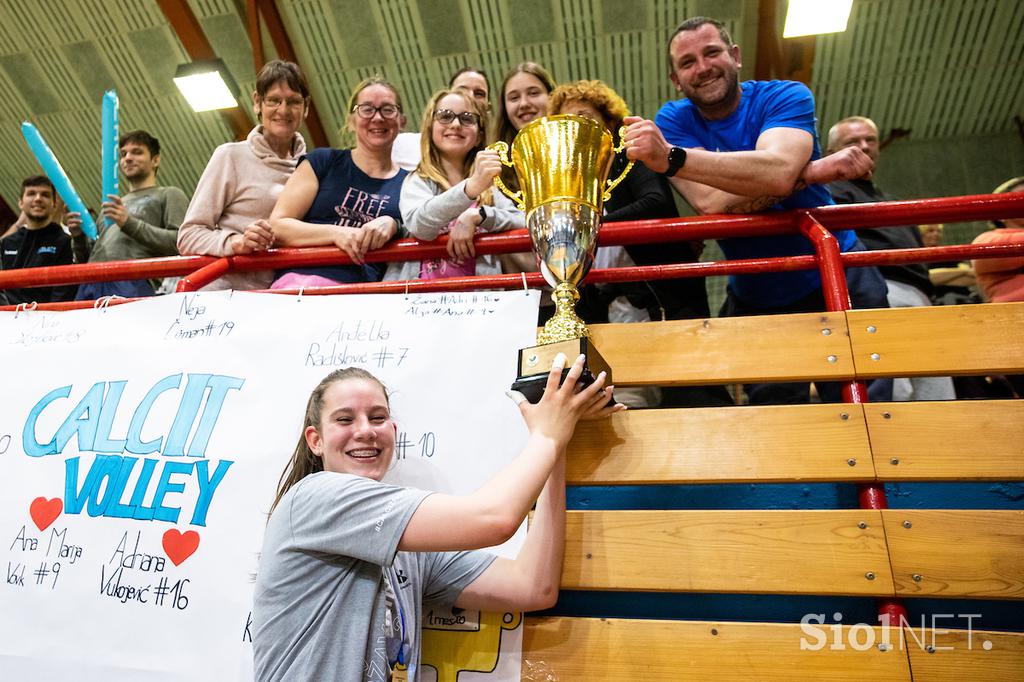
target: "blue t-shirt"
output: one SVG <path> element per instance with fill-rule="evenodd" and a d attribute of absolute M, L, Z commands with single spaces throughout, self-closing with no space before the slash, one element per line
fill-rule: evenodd
<path fill-rule="evenodd" d="M 821 156 L 816 130 L 813 95 L 805 85 L 790 81 L 746 81 L 741 84 L 741 98 L 737 110 L 723 120 L 707 121 L 688 99 L 667 102 L 661 108 L 654 120 L 669 143 L 676 146 L 726 152 L 755 150 L 758 138 L 764 131 L 777 127 L 795 128 L 809 132 L 813 138 L 811 161 Z M 742 300 L 757 307 L 770 308 L 782 307 L 801 299 L 822 286 L 817 270 L 755 275 L 734 275 L 729 278 L 730 289 Z M 749 237 L 718 240 L 727 260 L 813 254 L 813 245 L 801 235 L 779 235 L 767 237 Z M 825 185 L 811 185 L 776 204 L 770 210 L 808 208 L 834 204 Z M 856 241 L 855 232 L 847 230 L 834 233 L 843 252 L 849 250 Z"/>
<path fill-rule="evenodd" d="M 317 224 L 328 224 L 358 227 L 380 216 L 390 216 L 401 224 L 399 201 L 402 184 L 408 172 L 403 169 L 389 179 L 379 179 L 368 176 L 352 160 L 351 150 L 338 150 L 330 148 L 319 148 L 298 159 L 308 161 L 319 182 L 318 193 L 302 221 Z M 379 264 L 368 263 L 362 266 L 322 266 L 292 269 L 291 272 L 320 276 L 342 283 L 377 281 L 382 279 L 384 268 Z"/>

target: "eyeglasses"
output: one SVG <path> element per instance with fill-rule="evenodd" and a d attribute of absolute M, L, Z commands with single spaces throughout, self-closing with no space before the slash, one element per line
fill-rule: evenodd
<path fill-rule="evenodd" d="M 283 100 L 276 97 L 269 97 L 262 100 L 263 104 L 269 108 L 276 109 L 285 104 L 289 108 L 294 109 L 302 107 L 305 103 L 305 99 L 301 98 L 291 98 Z"/>
<path fill-rule="evenodd" d="M 378 107 L 370 104 L 359 104 L 352 107 L 352 112 L 356 113 L 360 118 L 367 119 L 371 119 L 378 113 L 385 119 L 393 119 L 398 116 L 401 111 L 401 107 L 394 104 L 385 104 Z"/>
<path fill-rule="evenodd" d="M 471 127 L 475 127 L 479 126 L 480 118 L 478 114 L 471 112 L 462 112 L 457 114 L 450 110 L 441 108 L 434 111 L 433 119 L 444 126 L 449 126 L 457 119 L 462 126 Z"/>

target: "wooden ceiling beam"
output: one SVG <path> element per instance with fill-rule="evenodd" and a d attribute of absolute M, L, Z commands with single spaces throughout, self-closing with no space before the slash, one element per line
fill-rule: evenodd
<path fill-rule="evenodd" d="M 815 54 L 816 36 L 808 36 L 783 40 L 781 33 L 782 23 L 779 18 L 779 0 L 759 0 L 757 49 L 754 73 L 756 80 L 784 79 L 798 81 L 810 86 L 812 78 L 812 70 Z"/>
<path fill-rule="evenodd" d="M 771 80 L 780 69 L 782 58 L 780 36 L 778 30 L 777 7 L 777 0 L 759 0 L 758 7 L 758 23 L 757 48 L 754 69 L 754 80 Z"/>
<path fill-rule="evenodd" d="M 265 63 L 262 32 L 260 24 L 259 8 L 259 4 L 258 0 L 246 0 L 246 18 L 247 30 L 253 55 L 254 67 L 256 74 L 261 70 Z"/>
<path fill-rule="evenodd" d="M 255 4 L 258 5 L 277 54 L 283 59 L 301 65 L 297 57 L 291 40 L 287 33 L 280 13 L 274 0 L 255 0 Z M 324 127 L 318 113 L 313 97 L 310 96 L 309 108 L 305 123 L 315 147 L 329 147 L 330 143 Z"/>
<path fill-rule="evenodd" d="M 185 48 L 186 52 L 193 61 L 213 60 L 217 57 L 197 18 L 189 6 L 187 0 L 157 0 L 158 4 Z M 252 122 L 242 107 L 237 106 L 231 109 L 223 109 L 220 113 L 234 134 L 236 140 L 245 140 L 252 126 Z"/>

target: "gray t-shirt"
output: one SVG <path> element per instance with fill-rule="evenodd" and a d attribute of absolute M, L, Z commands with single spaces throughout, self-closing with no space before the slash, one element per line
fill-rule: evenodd
<path fill-rule="evenodd" d="M 436 609 L 450 607 L 461 592 L 489 566 L 495 557 L 485 552 L 398 553 L 397 546 L 413 513 L 430 492 L 390 485 L 347 474 L 320 472 L 300 480 L 281 500 L 268 522 L 255 588 L 253 640 L 256 680 L 295 680 L 384 681 L 390 679 L 389 650 L 393 662 L 403 631 L 407 645 L 403 649 L 411 680 L 418 679 L 420 651 L 420 626 L 424 604 Z M 383 568 L 388 571 L 400 608 L 392 615 L 394 635 L 389 642 Z"/>
<path fill-rule="evenodd" d="M 90 247 L 87 237 L 81 236 L 75 239 L 76 259 L 82 258 L 87 252 L 89 262 L 94 263 L 178 255 L 177 244 L 177 232 L 184 217 L 189 202 L 187 197 L 181 189 L 171 186 L 154 186 L 127 193 L 121 199 L 129 215 L 123 227 L 119 227 L 116 223 L 106 226 L 102 217 L 97 220 L 98 238 Z"/>

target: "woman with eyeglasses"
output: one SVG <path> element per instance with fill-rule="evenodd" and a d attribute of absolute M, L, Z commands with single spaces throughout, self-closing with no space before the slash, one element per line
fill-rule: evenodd
<path fill-rule="evenodd" d="M 392 84 L 382 78 L 371 78 L 360 82 L 348 102 L 347 128 L 355 135 L 356 145 L 351 149 L 320 148 L 303 157 L 279 198 L 271 216 L 271 222 L 278 246 L 336 246 L 353 260 L 355 264 L 298 268 L 279 275 L 272 288 L 308 287 L 381 280 L 382 268 L 364 261 L 367 252 L 381 247 L 397 234 L 401 218 L 398 206 L 402 183 L 408 173 L 393 162 L 391 154 L 393 142 L 405 123 L 399 92 Z"/>
<path fill-rule="evenodd" d="M 484 148 L 487 136 L 486 111 L 467 90 L 441 90 L 432 97 L 425 111 L 421 127 L 421 162 L 403 183 L 400 203 L 405 232 L 421 240 L 429 241 L 448 234 L 447 258 L 390 264 L 385 279 L 394 280 L 428 279 L 501 273 L 500 263 L 494 255 L 476 256 L 473 240 L 477 232 L 495 232 L 524 227 L 524 217 L 507 198 L 492 189 L 492 184 L 502 167 L 497 154 Z"/>
<path fill-rule="evenodd" d="M 525 447 L 516 458 L 472 494 L 455 496 L 381 482 L 393 462 L 397 429 L 385 386 L 362 368 L 349 367 L 332 372 L 311 392 L 296 449 L 281 476 L 267 525 L 254 588 L 253 641 L 256 680 L 335 680 L 354 681 L 419 680 L 422 615 L 430 611 L 450 613 L 450 608 L 496 611 L 538 610 L 554 605 L 560 581 L 565 535 L 565 448 L 579 420 L 605 418 L 625 408 L 607 403 L 613 387 L 604 388 L 605 373 L 582 391 L 578 386 L 583 357 L 578 358 L 561 382 L 566 357 L 560 354 L 552 364 L 542 399 L 535 406 L 513 393 L 529 432 Z M 515 533 L 536 500 L 535 510 L 523 545 L 515 559 L 500 558 L 479 549 L 500 544 Z"/>
<path fill-rule="evenodd" d="M 456 71 L 449 80 L 448 89 L 452 90 L 461 88 L 466 90 L 480 103 L 482 108 L 489 114 L 491 106 L 489 97 L 490 93 L 490 85 L 488 77 L 483 70 L 473 67 L 463 67 Z M 417 132 L 399 133 L 392 150 L 392 157 L 399 166 L 410 171 L 415 170 L 421 160 L 421 134 Z"/>
<path fill-rule="evenodd" d="M 253 108 L 259 122 L 244 142 L 225 143 L 215 150 L 199 181 L 177 236 L 178 251 L 183 255 L 208 255 L 220 257 L 249 254 L 270 248 L 275 240 L 269 221 L 275 202 L 306 149 L 303 137 L 298 131 L 308 111 L 309 89 L 305 76 L 296 64 L 274 59 L 260 70 L 252 96 Z M 206 286 L 206 290 L 229 289 L 262 289 L 270 286 L 274 272 L 267 271 L 228 274 Z"/>

